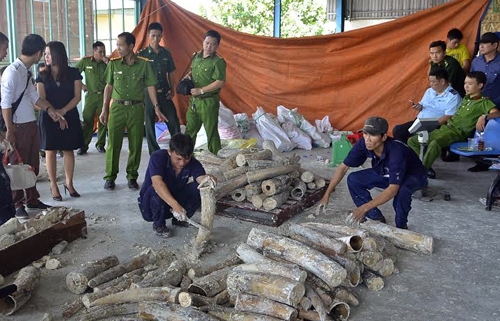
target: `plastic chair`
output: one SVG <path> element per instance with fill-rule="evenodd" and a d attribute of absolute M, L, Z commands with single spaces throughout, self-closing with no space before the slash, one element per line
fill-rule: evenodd
<path fill-rule="evenodd" d="M 487 122 L 487 124 L 483 135 L 485 144 L 485 148 L 492 148 L 492 150 L 496 150 L 500 152 L 500 118 L 496 118 L 491 120 Z"/>

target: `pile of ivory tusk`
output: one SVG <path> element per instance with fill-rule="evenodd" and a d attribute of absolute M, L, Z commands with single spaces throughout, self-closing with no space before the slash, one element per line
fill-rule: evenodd
<path fill-rule="evenodd" d="M 198 263 L 189 267 L 183 260 L 173 260 L 170 265 L 147 271 L 145 264 L 155 262 L 154 256 L 146 254 L 127 263 L 118 264 L 115 259 L 108 259 L 108 268 L 103 271 L 102 265 L 96 263 L 85 269 L 70 273 L 67 279 L 68 287 L 77 293 L 87 292 L 75 302 L 85 308 L 76 320 L 89 321 L 126 316 L 126 320 L 193 320 L 206 321 L 225 320 L 268 321 L 291 320 L 345 320 L 349 318 L 351 308 L 359 305 L 358 298 L 352 289 L 362 283 L 374 292 L 384 288 L 384 278 L 394 273 L 397 251 L 396 247 L 428 254 L 432 253 L 433 241 L 431 237 L 410 231 L 398 229 L 378 222 L 369 221 L 362 224 L 359 228 L 315 222 L 289 225 L 283 235 L 254 228 L 250 232 L 246 242 L 237 247 L 236 253 L 213 265 Z M 63 313 L 64 318 L 68 318 L 74 314 Z"/>
<path fill-rule="evenodd" d="M 290 157 L 284 156 L 275 146 L 274 142 L 265 140 L 263 144 L 263 149 L 221 149 L 216 156 L 205 150 L 195 156 L 204 166 L 216 168 L 209 172 L 217 178 L 218 184 L 216 195 L 217 200 L 229 194 L 234 201 L 244 203 L 251 203 L 254 208 L 270 211 L 280 207 L 289 199 L 298 200 L 302 199 L 308 190 L 316 190 L 324 187 L 326 183 L 324 179 L 316 176 L 312 173 L 301 168 L 299 164 L 301 158 L 293 153 Z"/>

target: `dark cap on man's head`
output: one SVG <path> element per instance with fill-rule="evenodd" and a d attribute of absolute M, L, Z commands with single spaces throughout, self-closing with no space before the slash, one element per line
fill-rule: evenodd
<path fill-rule="evenodd" d="M 478 42 L 476 42 L 476 44 L 481 43 L 497 43 L 499 42 L 499 38 L 497 34 L 492 32 L 488 32 L 483 34 Z"/>
<path fill-rule="evenodd" d="M 373 135 L 383 135 L 387 133 L 388 129 L 388 124 L 387 120 L 381 117 L 375 116 L 368 118 L 365 122 L 363 129 L 361 131 L 368 134 Z"/>

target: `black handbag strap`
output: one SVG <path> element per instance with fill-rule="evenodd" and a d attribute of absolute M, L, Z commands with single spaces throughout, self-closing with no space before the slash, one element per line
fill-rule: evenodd
<path fill-rule="evenodd" d="M 27 76 L 27 80 L 25 88 L 18 99 L 12 104 L 12 116 L 14 116 L 14 114 L 19 106 L 22 99 L 29 84 L 30 78 L 31 78 L 31 74 L 29 70 L 28 72 Z"/>
<path fill-rule="evenodd" d="M 181 80 L 182 79 L 185 77 L 186 73 L 190 67 L 194 59 L 198 53 L 199 52 L 195 52 L 192 56 L 190 61 L 186 68 L 182 74 Z"/>

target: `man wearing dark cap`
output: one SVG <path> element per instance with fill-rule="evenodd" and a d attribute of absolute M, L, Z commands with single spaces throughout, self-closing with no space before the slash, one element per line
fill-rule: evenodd
<path fill-rule="evenodd" d="M 482 91 L 483 95 L 490 98 L 494 102 L 497 107 L 500 106 L 500 54 L 498 53 L 499 39 L 495 33 L 489 32 L 483 34 L 479 41 L 479 53 L 481 54 L 472 61 L 471 71 L 481 71 L 485 73 L 487 78 L 487 81 Z"/>
<path fill-rule="evenodd" d="M 412 194 L 427 185 L 427 178 L 426 171 L 417 155 L 410 150 L 406 145 L 387 136 L 388 124 L 384 118 L 378 117 L 371 117 L 366 120 L 363 130 L 363 138 L 356 143 L 341 165 L 339 165 L 331 179 L 329 186 L 320 202 L 319 206 L 324 208 L 328 203 L 330 196 L 347 172 L 350 167 L 358 167 L 364 164 L 367 158 L 371 159 L 372 167 L 350 173 L 347 179 L 347 185 L 353 201 L 357 207 L 352 213 L 355 220 L 364 221 L 365 217 L 385 223 L 385 218 L 377 207 L 393 199 L 393 205 L 395 212 L 395 223 L 398 228 L 407 229 L 407 217 L 411 208 Z M 384 189 L 378 196 L 372 199 L 369 190 L 376 187 Z"/>
<path fill-rule="evenodd" d="M 498 53 L 499 39 L 496 33 L 488 32 L 482 35 L 479 41 L 479 54 L 472 62 L 471 71 L 480 71 L 486 73 L 486 83 L 481 91 L 485 97 L 489 97 L 498 108 L 500 105 L 500 54 Z M 476 165 L 467 170 L 473 172 L 485 171 L 489 169 L 491 163 L 487 162 L 477 162 Z"/>

